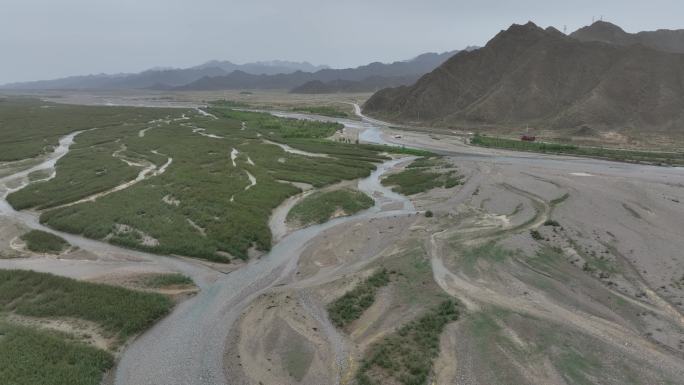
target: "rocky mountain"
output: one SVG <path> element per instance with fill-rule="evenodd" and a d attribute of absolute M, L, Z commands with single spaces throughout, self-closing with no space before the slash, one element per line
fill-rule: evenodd
<path fill-rule="evenodd" d="M 328 92 L 347 92 L 374 91 L 381 88 L 412 83 L 422 75 L 434 69 L 459 51 L 452 51 L 441 53 L 427 53 L 405 61 L 399 61 L 388 64 L 377 62 L 353 68 L 339 69 L 323 69 L 312 73 L 300 72 L 263 76 L 254 76 L 250 74 L 235 72 L 226 75 L 213 77 L 209 76 L 179 88 L 185 90 L 255 89 L 293 89 L 293 92 L 313 93 Z"/>
<path fill-rule="evenodd" d="M 552 28 L 543 29 L 532 23 L 524 25 L 514 25 L 498 34 L 481 49 L 459 53 L 412 85 L 381 90 L 372 96 L 364 105 L 364 111 L 371 115 L 399 121 L 420 121 L 428 124 L 459 126 L 499 126 L 518 127 L 526 123 L 541 128 L 570 128 L 588 126 L 593 128 L 684 129 L 684 55 L 662 52 L 640 45 L 623 46 L 598 42 L 584 42 L 567 36 Z"/>
<path fill-rule="evenodd" d="M 572 33 L 570 36 L 581 41 L 596 41 L 621 45 L 630 45 L 639 44 L 659 50 L 676 53 L 684 53 L 684 29 L 674 30 L 667 30 L 663 29 L 655 31 L 644 31 L 636 33 L 628 33 L 618 26 L 608 22 L 598 21 L 591 25 L 582 28 Z"/>

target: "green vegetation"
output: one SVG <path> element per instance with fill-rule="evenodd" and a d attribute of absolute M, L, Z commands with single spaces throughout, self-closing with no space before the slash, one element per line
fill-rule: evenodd
<path fill-rule="evenodd" d="M 290 210 L 287 216 L 287 222 L 297 222 L 303 225 L 308 225 L 316 223 L 324 223 L 330 219 L 340 210 L 346 215 L 352 215 L 362 210 L 367 209 L 373 206 L 374 202 L 372 198 L 362 192 L 345 189 L 341 189 L 325 192 L 317 192 L 305 198 Z"/>
<path fill-rule="evenodd" d="M 11 161 L 34 157 L 51 151 L 58 143 L 59 137 L 74 131 L 89 129 L 96 127 L 105 128 L 120 125 L 123 121 L 133 124 L 143 123 L 161 117 L 172 114 L 172 110 L 166 109 L 149 109 L 129 107 L 115 107 L 81 106 L 51 103 L 35 99 L 21 98 L 6 98 L 0 100 L 0 125 L 2 132 L 0 139 L 0 161 Z"/>
<path fill-rule="evenodd" d="M 57 165 L 59 171 L 56 177 L 50 181 L 33 183 L 23 189 L 8 195 L 7 200 L 15 209 L 19 210 L 29 208 L 45 209 L 74 201 L 114 187 L 129 180 L 134 179 L 137 175 L 140 169 L 126 165 L 121 161 L 111 156 L 112 152 L 108 152 L 104 149 L 98 150 L 88 149 L 84 150 L 75 150 L 66 157 L 60 160 Z"/>
<path fill-rule="evenodd" d="M 568 144 L 537 142 L 530 142 L 512 139 L 492 137 L 481 135 L 475 135 L 471 140 L 472 144 L 484 147 L 509 149 L 513 150 L 535 152 L 564 154 L 597 158 L 627 162 L 642 162 L 659 165 L 684 165 L 684 153 L 674 152 L 663 152 L 615 149 L 595 147 L 584 147 Z"/>
<path fill-rule="evenodd" d="M 27 249 L 34 252 L 43 253 L 58 254 L 69 248 L 69 243 L 62 238 L 54 234 L 39 230 L 32 230 L 21 236 L 20 239 L 26 242 Z"/>
<path fill-rule="evenodd" d="M 461 259 L 460 263 L 468 273 L 472 273 L 474 270 L 478 260 L 485 260 L 493 262 L 502 262 L 515 254 L 511 251 L 500 246 L 495 241 L 491 241 L 484 244 L 471 248 L 467 248 L 461 251 Z"/>
<path fill-rule="evenodd" d="M 286 350 L 281 353 L 281 358 L 283 361 L 285 368 L 288 372 L 297 382 L 301 382 L 308 370 L 314 357 L 315 353 L 315 350 L 305 344 L 306 339 L 301 338 L 294 338 L 294 341 L 288 345 Z"/>
<path fill-rule="evenodd" d="M 170 310 L 172 303 L 167 297 L 159 294 L 138 292 L 118 287 L 78 281 L 49 274 L 23 270 L 0 270 L 0 311 L 14 312 L 20 315 L 39 317 L 73 317 L 95 322 L 102 326 L 105 331 L 123 342 L 129 337 L 147 328 Z"/>
<path fill-rule="evenodd" d="M 411 195 L 437 188 L 451 188 L 461 183 L 461 178 L 454 169 L 450 168 L 448 164 L 439 158 L 428 158 L 424 157 L 416 160 L 404 170 L 398 173 L 393 174 L 383 179 L 382 184 L 388 186 L 394 186 L 392 190 L 405 195 Z"/>
<path fill-rule="evenodd" d="M 559 227 L 560 227 L 560 225 L 558 221 L 550 219 L 547 219 L 543 224 L 544 226 Z"/>
<path fill-rule="evenodd" d="M 372 275 L 364 281 L 357 285 L 356 287 L 328 305 L 327 309 L 331 320 L 337 327 L 344 327 L 361 316 L 365 310 L 369 308 L 374 303 L 377 290 L 389 283 L 390 279 L 388 271 L 383 268 Z"/>
<path fill-rule="evenodd" d="M 386 337 L 381 341 L 372 346 L 367 356 L 363 361 L 356 377 L 359 385 L 370 385 L 383 383 L 383 379 L 391 378 L 396 382 L 407 385 L 419 385 L 426 384 L 432 367 L 432 362 L 439 353 L 439 338 L 445 326 L 449 323 L 458 319 L 459 313 L 456 303 L 451 300 L 446 300 L 417 319 L 403 326 L 396 332 Z"/>
<path fill-rule="evenodd" d="M 427 210 L 425 213 L 425 217 L 430 218 L 434 216 L 433 212 L 431 210 Z"/>
<path fill-rule="evenodd" d="M 13 325 L 0 321 L 0 378 L 3 384 L 24 385 L 48 384 L 53 385 L 99 385 L 104 372 L 113 367 L 114 359 L 112 354 L 78 342 L 70 340 L 70 336 L 64 334 L 44 331 Z"/>
<path fill-rule="evenodd" d="M 348 113 L 338 108 L 330 106 L 307 106 L 303 107 L 299 107 L 293 108 L 293 111 L 298 112 L 302 112 L 331 117 L 345 118 L 349 116 Z"/>
<path fill-rule="evenodd" d="M 169 273 L 167 274 L 156 274 L 146 277 L 145 282 L 145 286 L 152 288 L 162 288 L 172 286 L 184 286 L 195 285 L 192 279 L 182 274 L 178 273 Z"/>
<path fill-rule="evenodd" d="M 40 180 L 46 179 L 47 178 L 51 175 L 51 171 L 49 170 L 38 170 L 32 172 L 28 174 L 28 178 L 30 182 L 34 182 Z"/>
<path fill-rule="evenodd" d="M 366 149 L 375 151 L 380 152 L 392 153 L 397 154 L 403 154 L 422 157 L 432 157 L 436 155 L 430 151 L 413 148 L 402 146 L 381 145 L 371 144 L 362 144 L 361 147 Z"/>
<path fill-rule="evenodd" d="M 75 318 L 93 322 L 101 327 L 105 337 L 116 339 L 114 349 L 133 335 L 141 332 L 169 311 L 172 305 L 171 300 L 159 294 L 140 292 L 113 286 L 83 282 L 57 276 L 25 270 L 0 270 L 0 314 L 13 313 L 24 316 L 52 318 Z M 84 344 L 77 335 L 43 330 L 20 326 L 0 318 L 0 377 L 2 384 L 28 385 L 39 384 L 64 385 L 99 385 L 104 372 L 113 367 L 114 359 L 112 353 Z"/>
<path fill-rule="evenodd" d="M 232 100 L 223 99 L 223 100 L 210 101 L 210 105 L 215 107 L 232 108 L 246 108 L 250 107 L 249 104 L 243 102 Z M 251 95 L 253 93 L 249 92 L 244 92 L 244 91 L 239 94 L 247 95 Z"/>
<path fill-rule="evenodd" d="M 337 124 L 277 118 L 268 114 L 233 110 L 226 104 L 217 103 L 208 110 L 219 118 L 213 119 L 191 111 L 146 108 L 126 110 L 131 116 L 121 113 L 104 129 L 85 131 L 77 135 L 69 153 L 56 163 L 57 175 L 52 180 L 34 183 L 8 197 L 9 202 L 17 209 L 34 207 L 42 209 L 41 222 L 54 228 L 132 248 L 163 254 L 177 254 L 227 263 L 232 257 L 245 258 L 250 247 L 268 252 L 272 244 L 268 220 L 272 210 L 284 200 L 301 191 L 288 182 L 301 182 L 321 187 L 342 181 L 368 176 L 378 162 L 386 161 L 385 147 L 339 143 L 323 140 L 341 127 Z M 58 207 L 112 188 L 135 178 L 144 167 L 160 167 L 171 161 L 166 171 L 142 180 L 125 189 L 80 204 Z M 325 157 L 311 157 L 288 152 L 264 140 L 281 143 L 300 150 L 329 155 Z M 98 123 L 96 117 L 88 121 L 94 126 L 106 126 Z M 391 149 L 395 151 L 411 151 L 404 149 Z M 251 177 L 257 180 L 253 186 Z"/>

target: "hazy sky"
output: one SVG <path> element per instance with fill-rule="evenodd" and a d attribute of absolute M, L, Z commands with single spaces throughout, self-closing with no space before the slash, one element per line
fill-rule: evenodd
<path fill-rule="evenodd" d="M 568 32 L 587 24 L 600 15 L 630 32 L 663 28 L 684 28 L 684 1 L 680 0 L 568 0 L 564 1 L 536 0 L 497 1 L 493 0 L 337 0 L 34 0 L 0 0 L 0 83 L 51 78 L 77 74 L 135 72 L 155 66 L 188 67 L 212 59 L 224 59 L 239 63 L 250 61 L 277 59 L 303 61 L 340 67 L 354 66 L 374 61 L 402 60 L 427 51 L 443 51 L 462 48 L 469 45 L 484 45 L 492 36 L 512 23 L 523 23 L 530 20 L 544 27 L 552 25 L 561 30 L 567 25 Z"/>

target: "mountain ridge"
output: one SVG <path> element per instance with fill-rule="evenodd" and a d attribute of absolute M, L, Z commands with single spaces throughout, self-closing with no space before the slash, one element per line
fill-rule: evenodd
<path fill-rule="evenodd" d="M 598 42 L 584 42 L 565 35 L 553 28 L 543 29 L 530 22 L 524 25 L 513 25 L 508 29 L 500 32 L 479 50 L 459 53 L 409 87 L 387 88 L 376 93 L 364 104 L 364 111 L 372 115 L 399 121 L 415 121 L 435 125 L 480 126 L 519 126 L 528 124 L 551 129 L 579 127 L 587 125 L 604 129 L 640 128 L 681 130 L 684 125 L 684 55 L 664 52 L 640 45 L 623 46 Z"/>
<path fill-rule="evenodd" d="M 581 28 L 569 35 L 569 36 L 581 41 L 595 41 L 620 45 L 629 45 L 640 44 L 658 50 L 674 53 L 684 53 L 684 29 L 673 30 L 661 29 L 653 31 L 643 31 L 636 33 L 628 33 L 618 26 L 609 22 L 601 21 L 597 21 L 591 25 Z"/>

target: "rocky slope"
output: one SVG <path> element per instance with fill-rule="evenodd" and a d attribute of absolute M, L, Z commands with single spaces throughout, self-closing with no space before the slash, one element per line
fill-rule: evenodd
<path fill-rule="evenodd" d="M 543 128 L 569 128 L 587 126 L 600 129 L 644 128 L 681 131 L 684 126 L 684 55 L 657 51 L 640 45 L 622 46 L 597 42 L 583 42 L 566 36 L 553 28 L 543 29 L 532 23 L 524 25 L 514 25 L 498 34 L 483 48 L 472 52 L 461 52 L 411 86 L 381 90 L 371 97 L 364 106 L 366 113 L 400 121 L 418 121 L 437 125 L 466 126 L 518 126 L 528 124 Z"/>

